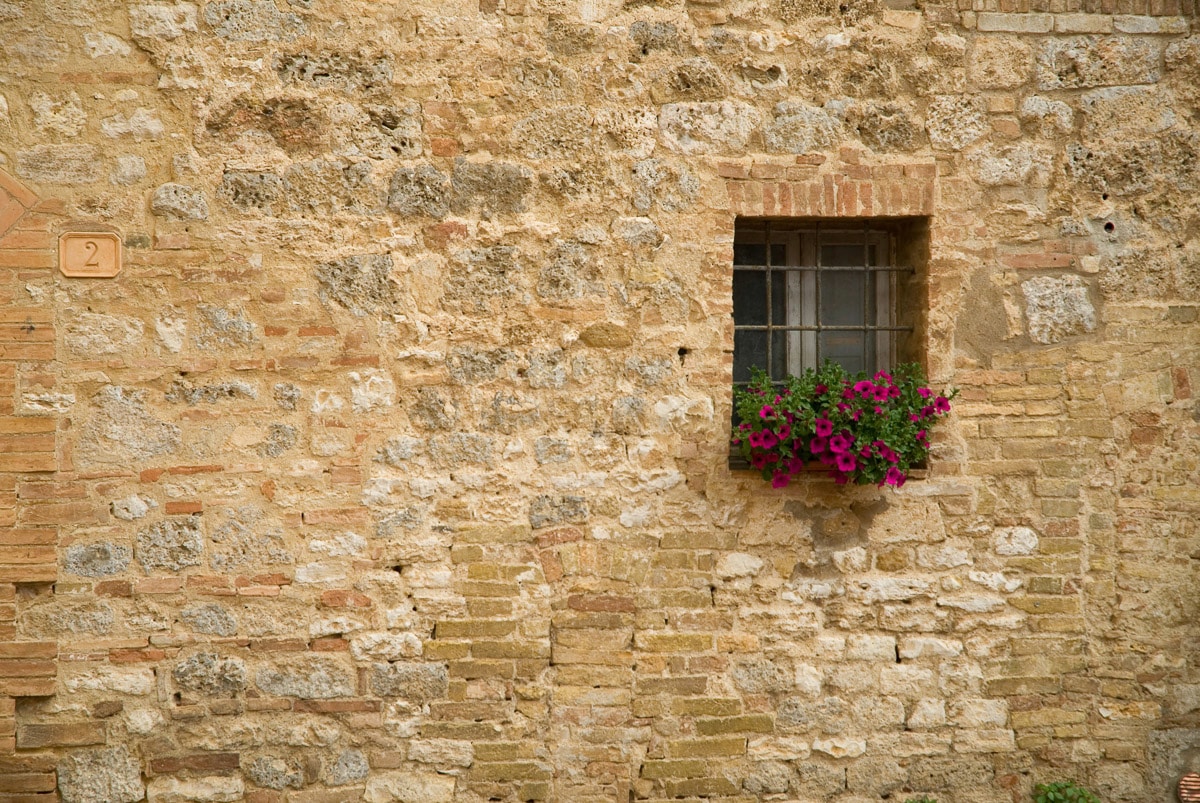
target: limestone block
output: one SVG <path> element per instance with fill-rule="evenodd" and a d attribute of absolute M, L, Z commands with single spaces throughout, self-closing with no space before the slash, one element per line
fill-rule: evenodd
<path fill-rule="evenodd" d="M 365 633 L 356 636 L 351 640 L 350 647 L 352 656 L 359 661 L 391 661 L 419 657 L 423 652 L 422 641 L 413 633 Z"/>
<path fill-rule="evenodd" d="M 303 21 L 295 14 L 282 14 L 271 0 L 217 0 L 206 5 L 204 11 L 205 20 L 217 36 L 232 42 L 250 42 L 273 41 L 283 38 L 293 38 L 304 31 Z"/>
<path fill-rule="evenodd" d="M 366 779 L 369 774 L 369 766 L 366 756 L 360 751 L 356 749 L 348 749 L 341 752 L 337 759 L 329 769 L 328 774 L 328 783 L 332 786 L 343 786 Z M 412 759 L 410 746 L 409 758 Z"/>
<path fill-rule="evenodd" d="M 141 339 L 145 328 L 143 323 L 135 318 L 88 312 L 76 312 L 66 327 L 64 342 L 68 349 L 86 358 L 92 355 L 120 354 L 132 351 Z"/>
<path fill-rule="evenodd" d="M 764 561 L 759 557 L 744 553 L 730 553 L 723 556 L 718 563 L 717 570 L 718 576 L 727 579 L 742 577 L 751 577 L 757 574 L 764 565 Z"/>
<path fill-rule="evenodd" d="M 353 676 L 346 666 L 336 660 L 315 656 L 304 656 L 297 658 L 284 658 L 259 668 L 255 675 L 255 682 L 259 689 L 268 694 L 305 699 L 322 699 L 353 696 L 355 688 Z"/>
<path fill-rule="evenodd" d="M 764 128 L 764 136 L 768 149 L 777 152 L 798 154 L 823 150 L 838 141 L 841 135 L 841 122 L 826 110 L 795 102 L 781 102 L 775 106 L 773 119 Z"/>
<path fill-rule="evenodd" d="M 914 730 L 922 730 L 938 728 L 946 724 L 946 707 L 945 700 L 926 698 L 917 701 L 913 706 L 907 720 L 908 728 Z"/>
<path fill-rule="evenodd" d="M 229 803 L 242 800 L 245 792 L 242 780 L 235 777 L 206 776 L 185 780 L 167 777 L 157 777 L 151 780 L 146 788 L 146 803 Z"/>
<path fill-rule="evenodd" d="M 195 4 L 184 2 L 172 4 L 149 4 L 134 6 L 130 9 L 130 28 L 134 36 L 170 40 L 197 30 L 197 10 Z"/>
<path fill-rule="evenodd" d="M 593 141 L 593 115 L 587 107 L 582 105 L 571 105 L 538 110 L 514 123 L 511 136 L 513 146 L 528 159 L 567 159 L 590 148 Z"/>
<path fill-rule="evenodd" d="M 761 761 L 756 763 L 743 780 L 743 788 L 752 794 L 758 795 L 786 793 L 794 782 L 795 774 L 790 765 L 777 761 Z"/>
<path fill-rule="evenodd" d="M 474 760 L 475 752 L 472 742 L 447 739 L 414 739 L 409 742 L 408 755 L 409 760 L 421 763 L 442 766 L 470 766 Z"/>
<path fill-rule="evenodd" d="M 246 687 L 246 669 L 243 660 L 230 657 L 223 657 L 215 653 L 203 652 L 188 657 L 175 664 L 172 671 L 172 676 L 177 684 L 181 687 L 206 696 L 232 696 Z"/>
<path fill-rule="evenodd" d="M 184 608 L 180 613 L 180 618 L 196 632 L 201 633 L 228 637 L 234 635 L 237 631 L 237 622 L 227 609 L 216 603 L 206 603 Z"/>
<path fill-rule="evenodd" d="M 1087 36 L 1081 37 L 1046 39 L 1037 55 L 1035 71 L 1038 89 L 1048 90 L 1130 85 L 1156 83 L 1161 76 L 1162 45 L 1150 39 L 1114 36 L 1106 37 Z"/>
<path fill-rule="evenodd" d="M 87 577 L 103 577 L 122 573 L 128 566 L 132 556 L 129 547 L 105 542 L 86 544 L 73 544 L 66 551 L 63 563 L 65 571 Z"/>
<path fill-rule="evenodd" d="M 199 516 L 190 516 L 180 519 L 167 519 L 140 531 L 137 536 L 135 550 L 136 558 L 148 574 L 157 568 L 178 571 L 189 566 L 199 565 L 204 548 L 204 538 Z"/>
<path fill-rule="evenodd" d="M 141 769 L 138 761 L 130 755 L 126 747 L 123 745 L 109 748 L 74 751 L 60 760 L 57 767 L 58 790 L 64 803 L 134 803 L 143 799 L 146 792 L 141 779 Z"/>
<path fill-rule="evenodd" d="M 972 176 L 984 186 L 1044 187 L 1049 184 L 1054 155 L 1053 151 L 1048 148 L 1023 143 L 1010 146 L 984 146 L 968 155 L 968 165 Z"/>
<path fill-rule="evenodd" d="M 997 555 L 1008 556 L 1030 555 L 1036 551 L 1039 543 L 1037 533 L 1027 527 L 1013 527 L 1009 528 L 998 528 L 993 531 L 992 540 L 992 547 Z"/>
<path fill-rule="evenodd" d="M 975 38 L 968 63 L 968 76 L 979 87 L 987 89 L 1000 89 L 1017 87 L 1026 83 L 1032 74 L 1033 52 L 1031 47 L 1018 39 L 1011 37 L 988 36 Z"/>
<path fill-rule="evenodd" d="M 863 143 L 878 152 L 899 151 L 911 151 L 920 145 L 922 126 L 908 105 L 899 102 L 883 101 L 868 101 L 855 105 L 848 110 L 847 117 Z"/>
<path fill-rule="evenodd" d="M 938 95 L 930 104 L 926 112 L 925 126 L 934 147 L 959 150 L 985 136 L 989 130 L 986 115 L 986 100 L 976 96 Z"/>
<path fill-rule="evenodd" d="M 15 169 L 18 176 L 39 183 L 73 185 L 90 183 L 100 179 L 102 162 L 96 149 L 91 145 L 56 145 L 44 144 L 16 152 Z"/>
<path fill-rule="evenodd" d="M 97 667 L 74 674 L 62 674 L 63 687 L 72 693 L 82 691 L 99 691 L 137 696 L 143 696 L 153 693 L 156 687 L 156 677 L 152 669 L 144 668 Z"/>
<path fill-rule="evenodd" d="M 111 138 L 129 137 L 136 140 L 155 139 L 163 135 L 165 128 L 163 123 L 153 111 L 145 108 L 136 108 L 132 114 L 127 115 L 121 112 L 101 120 L 101 132 Z"/>
<path fill-rule="evenodd" d="M 129 390 L 120 386 L 106 385 L 92 397 L 92 415 L 84 424 L 80 439 L 80 453 L 92 462 L 103 463 L 126 463 L 133 459 L 142 459 L 175 451 L 180 446 L 180 431 L 178 427 L 156 418 L 145 409 L 145 391 Z"/>
<path fill-rule="evenodd" d="M 834 737 L 832 738 L 814 740 L 812 744 L 813 751 L 827 754 L 835 758 L 853 758 L 865 754 L 867 746 L 865 740 L 846 737 Z"/>
<path fill-rule="evenodd" d="M 374 693 L 382 697 L 397 697 L 412 701 L 419 702 L 442 698 L 447 694 L 449 679 L 447 667 L 443 664 L 407 663 L 377 663 L 372 665 L 371 686 Z"/>
<path fill-rule="evenodd" d="M 304 776 L 303 772 L 287 760 L 274 756 L 259 756 L 247 765 L 245 770 L 250 779 L 257 785 L 268 789 L 281 790 L 289 788 L 300 789 L 304 784 Z"/>
<path fill-rule="evenodd" d="M 1097 326 L 1096 313 L 1089 297 L 1088 286 L 1079 276 L 1037 277 L 1021 284 L 1026 303 L 1025 313 L 1030 336 L 1035 342 L 1045 344 L 1057 343 L 1069 337 L 1095 332 Z"/>
<path fill-rule="evenodd" d="M 429 772 L 423 773 L 405 772 L 401 773 L 381 773 L 369 778 L 363 798 L 366 803 L 443 803 L 454 798 L 456 780 L 452 777 Z"/>
<path fill-rule="evenodd" d="M 122 39 L 110 33 L 101 31 L 95 31 L 84 34 L 84 41 L 89 55 L 92 59 L 108 56 L 127 56 L 131 51 L 130 46 Z"/>
<path fill-rule="evenodd" d="M 661 108 L 659 118 L 659 129 L 665 145 L 672 150 L 688 154 L 700 154 L 742 150 L 746 147 L 752 135 L 759 127 L 761 116 L 757 110 L 743 103 L 735 101 L 666 104 Z"/>
<path fill-rule="evenodd" d="M 899 655 L 902 660 L 918 660 L 922 658 L 949 658 L 959 656 L 963 651 L 963 645 L 961 641 L 924 636 L 908 636 L 901 639 L 899 647 Z"/>
<path fill-rule="evenodd" d="M 393 405 L 395 397 L 395 384 L 390 376 L 377 370 L 360 373 L 352 371 L 349 375 L 351 383 L 351 402 L 353 410 L 359 413 L 385 409 Z"/>
<path fill-rule="evenodd" d="M 1085 93 L 1081 98 L 1081 106 L 1086 118 L 1083 133 L 1086 139 L 1097 141 L 1116 139 L 1141 138 L 1164 131 L 1175 125 L 1176 118 L 1168 92 L 1157 87 L 1110 87 Z"/>
<path fill-rule="evenodd" d="M 111 501 L 111 508 L 112 514 L 119 519 L 130 521 L 142 518 L 148 513 L 151 508 L 157 507 L 157 503 L 149 499 L 145 499 L 133 493 L 128 497 Z"/>
<path fill-rule="evenodd" d="M 77 136 L 85 125 L 87 120 L 78 92 L 73 91 L 57 100 L 43 92 L 35 92 L 30 96 L 29 104 L 33 114 L 34 126 L 44 135 L 61 135 L 68 138 Z"/>
<path fill-rule="evenodd" d="M 1043 137 L 1053 137 L 1071 132 L 1074 124 L 1074 110 L 1064 102 L 1036 95 L 1032 95 L 1025 98 L 1018 110 L 1018 116 L 1024 122 L 1037 125 L 1037 130 Z"/>
<path fill-rule="evenodd" d="M 949 715 L 951 722 L 960 728 L 986 728 L 987 726 L 1002 727 L 1007 724 L 1008 716 L 1008 703 L 1004 700 L 991 700 L 977 699 L 955 701 L 951 703 Z"/>
<path fill-rule="evenodd" d="M 151 211 L 156 215 L 178 220 L 207 220 L 209 213 L 207 202 L 202 192 L 194 187 L 177 183 L 170 182 L 157 187 L 151 199 Z"/>

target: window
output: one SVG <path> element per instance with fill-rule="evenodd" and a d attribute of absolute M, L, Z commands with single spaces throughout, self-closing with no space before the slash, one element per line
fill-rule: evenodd
<path fill-rule="evenodd" d="M 734 384 L 748 383 L 752 366 L 762 367 L 774 380 L 818 366 L 829 358 L 851 372 L 885 370 L 897 363 L 916 360 L 917 311 L 921 308 L 915 266 L 925 258 L 919 249 L 926 240 L 923 219 L 890 219 L 801 221 L 739 217 L 735 225 L 733 290 L 734 322 Z"/>

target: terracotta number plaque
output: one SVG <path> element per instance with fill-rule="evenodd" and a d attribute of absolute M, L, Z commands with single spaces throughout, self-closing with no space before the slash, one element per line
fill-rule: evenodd
<path fill-rule="evenodd" d="M 62 274 L 68 277 L 97 278 L 114 278 L 120 271 L 122 266 L 121 241 L 117 234 L 110 232 L 69 232 L 61 235 L 59 245 L 59 267 Z"/>

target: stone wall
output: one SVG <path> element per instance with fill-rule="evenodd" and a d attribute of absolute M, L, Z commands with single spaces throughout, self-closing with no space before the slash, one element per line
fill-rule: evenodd
<path fill-rule="evenodd" d="M 344 801 L 867 801 L 933 794 L 944 803 L 1026 800 L 1035 782 L 1076 777 L 1112 801 L 1164 803 L 1183 768 L 1199 769 L 1200 407 L 1200 39 L 1192 0 L 884 3 L 822 0 L 287 0 L 133 3 L 110 0 L 0 0 L 0 299 L 0 801 Z M 897 491 L 840 487 L 814 476 L 781 491 L 729 466 L 732 239 L 735 215 L 840 218 L 914 216 L 928 220 L 924 361 L 936 383 L 962 391 L 923 478 Z M 119 231 L 126 265 L 114 279 L 65 278 L 55 267 L 61 231 Z"/>

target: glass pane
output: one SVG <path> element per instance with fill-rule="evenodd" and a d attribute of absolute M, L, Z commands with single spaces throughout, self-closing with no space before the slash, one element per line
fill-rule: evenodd
<path fill-rule="evenodd" d="M 759 244 L 735 243 L 734 248 L 734 265 L 765 265 L 766 253 L 765 245 Z"/>
<path fill-rule="evenodd" d="M 766 325 L 766 274 L 758 271 L 735 271 L 733 278 L 734 325 Z"/>
<path fill-rule="evenodd" d="M 778 266 L 785 265 L 787 261 L 786 256 L 786 248 L 784 244 L 772 244 L 771 251 L 772 266 Z"/>
<path fill-rule="evenodd" d="M 771 288 L 772 292 L 771 303 L 771 313 L 770 324 L 776 326 L 783 326 L 788 324 L 787 311 L 787 299 L 786 272 L 780 271 L 771 271 Z"/>
<path fill-rule="evenodd" d="M 823 271 L 821 275 L 821 306 L 819 318 L 822 325 L 829 326 L 862 326 L 866 324 L 864 317 L 864 302 L 866 295 L 866 274 L 861 272 L 843 271 Z"/>
<path fill-rule="evenodd" d="M 830 359 L 840 364 L 848 372 L 855 373 L 866 370 L 868 366 L 865 357 L 865 333 L 855 332 L 821 332 L 820 337 L 821 359 Z"/>
<path fill-rule="evenodd" d="M 787 331 L 773 331 L 771 343 L 772 348 L 770 374 L 773 379 L 783 379 L 788 373 L 787 353 L 788 335 Z"/>
<path fill-rule="evenodd" d="M 821 263 L 822 267 L 831 266 L 863 266 L 864 250 L 862 243 L 852 244 L 823 245 L 821 249 Z M 867 266 L 875 266 L 875 245 L 869 245 L 866 250 L 867 260 Z"/>
<path fill-rule="evenodd" d="M 735 330 L 734 337 L 734 361 L 733 376 L 734 382 L 747 382 L 751 379 L 750 366 L 767 367 L 767 333 L 763 331 L 753 331 Z"/>

